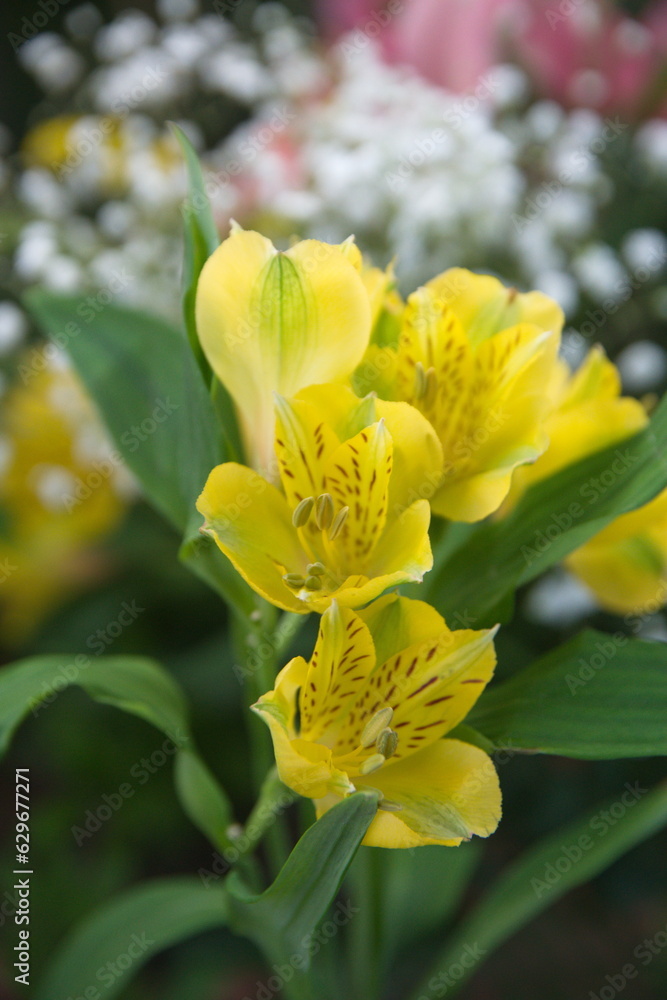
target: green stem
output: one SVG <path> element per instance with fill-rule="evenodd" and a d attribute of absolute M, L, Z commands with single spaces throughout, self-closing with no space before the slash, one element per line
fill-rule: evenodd
<path fill-rule="evenodd" d="M 274 766 L 266 776 L 260 791 L 260 794 L 249 816 L 244 829 L 243 849 L 239 851 L 242 855 L 252 851 L 261 840 L 266 832 L 271 829 L 275 821 L 294 800 L 296 795 L 281 782 L 277 774 L 277 770 Z"/>
<path fill-rule="evenodd" d="M 378 848 L 362 848 L 358 855 L 358 864 L 355 881 L 356 893 L 360 910 L 359 914 L 355 919 L 355 927 L 351 940 L 352 976 L 355 1000 L 379 1000 L 382 987 L 384 962 L 383 945 L 384 934 L 382 908 L 383 904 L 383 863 L 382 850 Z"/>

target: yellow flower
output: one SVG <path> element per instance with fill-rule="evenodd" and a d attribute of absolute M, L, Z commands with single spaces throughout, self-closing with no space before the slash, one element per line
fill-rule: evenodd
<path fill-rule="evenodd" d="M 548 443 L 543 424 L 550 408 L 545 386 L 551 382 L 563 320 L 561 308 L 539 292 L 520 294 L 491 277 L 453 268 L 438 276 L 408 298 L 397 348 L 375 349 L 366 361 L 378 369 L 377 391 L 392 398 L 406 400 L 419 409 L 433 425 L 443 446 L 444 475 L 431 500 L 433 512 L 457 521 L 478 521 L 496 510 L 508 494 L 514 469 L 537 459 Z M 388 374 L 392 384 L 387 394 Z"/>
<path fill-rule="evenodd" d="M 420 579 L 433 565 L 428 533 L 430 514 L 428 500 L 420 498 L 428 490 L 430 477 L 440 477 L 442 460 L 439 442 L 427 421 L 407 403 L 385 402 L 369 397 L 361 401 L 345 386 L 323 385 L 307 388 L 291 401 L 277 398 L 276 456 L 283 492 L 247 467 L 230 462 L 214 468 L 196 505 L 206 520 L 205 528 L 251 586 L 274 605 L 295 612 L 324 611 L 334 598 L 343 606 L 356 607 L 369 602 L 389 587 Z"/>
<path fill-rule="evenodd" d="M 567 558 L 566 564 L 593 592 L 602 607 L 617 613 L 633 613 L 638 615 L 655 612 L 667 602 L 667 489 L 647 504 L 618 518 Z"/>
<path fill-rule="evenodd" d="M 494 631 L 449 630 L 433 607 L 390 594 L 357 613 L 333 604 L 322 617 L 316 646 L 310 661 L 295 657 L 276 677 L 275 689 L 262 696 L 253 708 L 270 727 L 280 779 L 299 794 L 315 800 L 318 816 L 356 789 L 377 789 L 382 795 L 379 810 L 364 839 L 366 845 L 398 848 L 432 844 L 456 845 L 474 835 L 487 836 L 496 829 L 502 808 L 498 779 L 492 761 L 483 750 L 454 738 L 442 739 L 464 719 L 491 677 L 495 666 Z"/>
<path fill-rule="evenodd" d="M 94 545 L 114 529 L 127 506 L 123 481 L 129 477 L 112 450 L 97 416 L 74 374 L 68 369 L 45 367 L 39 370 L 31 366 L 40 355 L 35 349 L 18 368 L 28 374 L 26 384 L 13 387 L 3 402 L 1 451 L 0 502 L 4 524 L 0 546 L 0 629 L 5 640 L 14 643 L 24 640 L 53 608 L 104 570 L 104 559 L 94 552 Z"/>
<path fill-rule="evenodd" d="M 645 409 L 636 399 L 621 396 L 621 384 L 617 369 L 607 358 L 602 347 L 596 345 L 589 352 L 577 371 L 572 373 L 565 362 L 559 361 L 551 389 L 553 412 L 544 425 L 550 442 L 546 451 L 534 464 L 516 470 L 512 484 L 512 489 L 502 513 L 515 504 L 526 488 L 555 473 L 561 469 L 636 433 L 644 427 L 648 419 Z"/>
<path fill-rule="evenodd" d="M 354 261 L 338 247 L 313 240 L 301 241 L 284 253 L 278 252 L 269 240 L 255 232 L 236 229 L 211 256 L 202 270 L 197 290 L 196 311 L 198 335 L 212 369 L 234 399 L 250 465 L 264 474 L 271 469 L 274 433 L 273 392 L 290 397 L 311 384 L 346 382 L 364 354 L 370 336 L 371 314 L 369 296 Z"/>

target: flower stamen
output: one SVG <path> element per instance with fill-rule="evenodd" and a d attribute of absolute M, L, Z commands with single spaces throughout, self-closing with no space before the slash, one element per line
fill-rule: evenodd
<path fill-rule="evenodd" d="M 349 506 L 344 506 L 338 513 L 333 521 L 328 537 L 330 541 L 334 541 L 341 531 L 347 519 L 349 512 Z"/>
<path fill-rule="evenodd" d="M 375 744 L 379 737 L 386 729 L 393 716 L 393 708 L 387 706 L 376 712 L 366 724 L 362 732 L 360 742 L 360 746 L 364 748 L 368 748 Z"/>
<path fill-rule="evenodd" d="M 306 497 L 296 507 L 293 512 L 292 519 L 292 523 L 295 528 L 301 528 L 306 525 L 310 517 L 315 501 L 314 497 Z"/>

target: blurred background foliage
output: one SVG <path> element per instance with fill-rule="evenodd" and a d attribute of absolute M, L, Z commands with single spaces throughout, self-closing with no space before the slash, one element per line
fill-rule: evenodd
<path fill-rule="evenodd" d="M 598 338 L 618 362 L 627 392 L 643 395 L 664 391 L 666 375 L 667 124 L 662 117 L 634 118 L 617 138 L 586 157 L 584 174 L 570 184 L 558 179 L 568 156 L 591 149 L 612 110 L 566 111 L 505 63 L 492 105 L 474 109 L 460 146 L 432 162 L 412 164 L 406 181 L 393 192 L 385 174 L 402 154 L 388 139 L 405 128 L 405 155 L 463 100 L 416 73 L 409 86 L 363 45 L 364 64 L 336 63 L 325 51 L 338 27 L 320 35 L 321 13 L 305 1 L 286 3 L 290 19 L 273 4 L 201 4 L 201 10 L 234 34 L 210 43 L 227 68 L 209 60 L 209 81 L 187 82 L 204 55 L 171 47 L 183 68 L 181 90 L 135 112 L 142 117 L 130 142 L 131 174 L 105 187 L 100 174 L 55 176 L 59 155 L 78 141 L 61 123 L 51 135 L 33 131 L 50 118 L 106 115 L 108 77 L 91 83 L 96 62 L 120 63 L 135 46 L 126 29 L 100 43 L 103 25 L 116 24 L 131 6 L 124 2 L 89 2 L 74 31 L 74 0 L 49 21 L 47 31 L 70 37 L 64 65 L 85 58 L 67 87 L 55 48 L 14 51 L 9 37 L 39 8 L 29 0 L 4 3 L 0 11 L 3 73 L 0 281 L 8 297 L 0 311 L 3 411 L 2 552 L 27 570 L 3 580 L 2 661 L 41 652 L 134 652 L 153 656 L 172 670 L 193 704 L 193 726 L 204 757 L 229 791 L 241 822 L 251 807 L 245 733 L 249 720 L 227 639 L 225 608 L 177 559 L 178 540 L 113 461 L 92 491 L 101 509 L 92 528 L 86 527 L 87 497 L 71 511 L 58 508 L 62 470 L 87 483 L 105 452 L 95 418 L 74 410 L 62 358 L 43 349 L 18 305 L 24 287 L 47 280 L 55 289 L 99 292 L 115 266 L 138 276 L 126 298 L 176 317 L 181 166 L 163 127 L 167 117 L 188 125 L 212 170 L 223 170 L 238 156 L 243 172 L 214 201 L 222 231 L 232 214 L 280 239 L 295 233 L 337 238 L 355 230 L 362 249 L 384 264 L 397 252 L 397 273 L 419 280 L 453 263 L 489 270 L 525 286 L 534 280 L 562 301 L 570 324 L 565 346 L 574 361 Z M 170 759 L 142 781 L 145 765 L 164 740 L 147 726 L 70 690 L 37 711 L 19 731 L 0 778 L 0 814 L 12 820 L 13 767 L 30 767 L 33 789 L 34 969 L 39 971 L 65 932 L 93 906 L 142 878 L 212 868 L 212 850 L 181 813 L 173 795 Z M 631 957 L 634 947 L 667 925 L 665 834 L 634 850 L 596 880 L 570 894 L 492 957 L 460 995 L 467 1000 L 587 997 Z M 632 782 L 648 788 L 664 775 L 660 761 L 584 762 L 554 758 L 516 757 L 501 767 L 505 818 L 484 849 L 457 912 L 464 912 L 499 868 L 537 838 Z M 254 995 L 265 970 L 251 946 L 218 931 L 204 935 L 152 961 L 123 995 L 132 1000 L 192 998 L 234 1000 Z M 498 636 L 499 676 L 509 675 L 586 625 L 634 634 L 629 624 L 605 612 L 561 571 L 520 593 L 517 619 Z M 173 16 L 172 32 L 198 17 L 196 5 L 138 0 L 130 8 L 147 16 L 128 30 L 147 37 Z M 555 180 L 562 187 L 533 241 L 521 241 L 514 220 Z M 667 951 L 632 984 L 632 1000 L 663 1000 L 667 983 Z M 78 845 L 73 832 L 128 780 L 137 792 Z M 469 861 L 456 851 L 427 849 L 428 877 L 416 891 L 423 893 Z M 238 151 L 279 106 L 291 109 L 291 124 L 247 159 Z M 434 942 L 430 932 L 417 941 L 403 937 L 405 978 L 422 965 Z M 2 934 L 0 998 L 14 998 L 12 934 Z M 35 503 L 43 509 L 44 539 L 37 552 L 18 551 L 21 523 L 33 533 Z M 12 844 L 6 835 L 0 855 L 0 891 L 11 896 Z M 41 379 L 53 412 L 38 411 L 31 426 L 18 417 L 33 405 Z M 634 279 L 632 293 L 609 310 L 605 288 Z M 641 634 L 666 639 L 667 627 L 660 613 L 645 619 Z M 109 636 L 125 602 L 140 610 L 130 625 Z M 645 279 L 633 278 L 652 252 L 658 261 Z M 651 4 L 624 3 L 626 13 L 643 17 Z M 15 471 L 18 454 L 31 456 L 32 469 Z M 60 424 L 60 472 L 52 468 Z M 483 160 L 478 175 L 467 175 L 465 164 Z M 312 642 L 312 627 L 299 637 L 302 651 Z M 163 185 L 154 199 L 141 185 Z M 469 206 L 481 198 L 481 221 Z M 367 3 L 362 28 L 374 11 Z"/>

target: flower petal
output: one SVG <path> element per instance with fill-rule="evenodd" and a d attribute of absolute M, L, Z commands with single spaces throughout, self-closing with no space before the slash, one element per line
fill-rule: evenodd
<path fill-rule="evenodd" d="M 198 333 L 205 353 L 216 375 L 229 391 L 239 411 L 243 433 L 252 465 L 267 470 L 272 462 L 274 416 L 272 392 L 276 391 L 288 397 L 309 384 L 346 380 L 362 358 L 370 336 L 371 312 L 367 292 L 355 267 L 337 247 L 311 240 L 300 242 L 285 253 L 278 253 L 269 241 L 255 232 L 235 231 L 208 259 L 199 278 L 196 307 Z"/>
<path fill-rule="evenodd" d="M 467 715 L 492 677 L 496 662 L 493 639 L 497 629 L 475 631 L 466 629 L 451 631 L 444 626 L 443 630 L 409 647 L 400 650 L 384 661 L 380 661 L 361 690 L 353 709 L 353 716 L 336 748 L 337 755 L 348 753 L 356 747 L 365 722 L 382 707 L 389 706 L 395 710 L 391 726 L 397 733 L 399 741 L 392 760 L 407 757 L 437 740 L 460 723 Z"/>
<path fill-rule="evenodd" d="M 384 419 L 393 443 L 393 471 L 389 484 L 388 508 L 390 517 L 399 515 L 413 502 L 420 498 L 430 499 L 437 491 L 442 479 L 443 461 L 442 447 L 434 429 L 427 419 L 414 407 L 404 402 L 389 402 L 377 399 L 375 406 L 378 417 Z"/>
<path fill-rule="evenodd" d="M 471 344 L 476 345 L 510 326 L 523 322 L 532 323 L 542 331 L 561 332 L 564 320 L 563 312 L 554 300 L 540 292 L 517 294 L 516 289 L 508 288 L 492 276 L 476 274 L 462 268 L 453 268 L 444 272 L 427 283 L 426 287 L 454 312 L 467 332 Z"/>
<path fill-rule="evenodd" d="M 317 740 L 326 732 L 333 738 L 347 716 L 347 710 L 352 700 L 356 698 L 361 685 L 375 665 L 375 655 L 372 640 L 367 626 L 350 609 L 341 609 L 334 602 L 322 617 L 317 641 L 304 682 L 300 700 L 301 710 L 301 735 L 306 739 Z"/>
<path fill-rule="evenodd" d="M 283 495 L 273 486 L 251 469 L 234 463 L 225 463 L 213 469 L 197 502 L 197 508 L 206 520 L 206 529 L 245 580 L 259 593 L 272 603 L 286 610 L 308 613 L 310 608 L 297 598 L 284 582 L 283 577 L 285 573 L 305 574 L 307 558 L 299 543 L 297 534 L 292 524 L 290 509 Z"/>
<path fill-rule="evenodd" d="M 369 786 L 381 790 L 386 799 L 403 807 L 390 815 L 418 837 L 421 844 L 436 843 L 453 844 L 475 835 L 486 837 L 495 831 L 501 816 L 501 795 L 497 774 L 492 761 L 481 749 L 457 740 L 442 740 L 404 760 L 388 763 L 369 778 L 357 782 L 358 787 Z M 373 821 L 364 841 L 366 845 L 389 847 L 413 846 L 412 838 L 393 823 L 386 823 L 381 809 L 378 814 L 379 822 Z"/>

